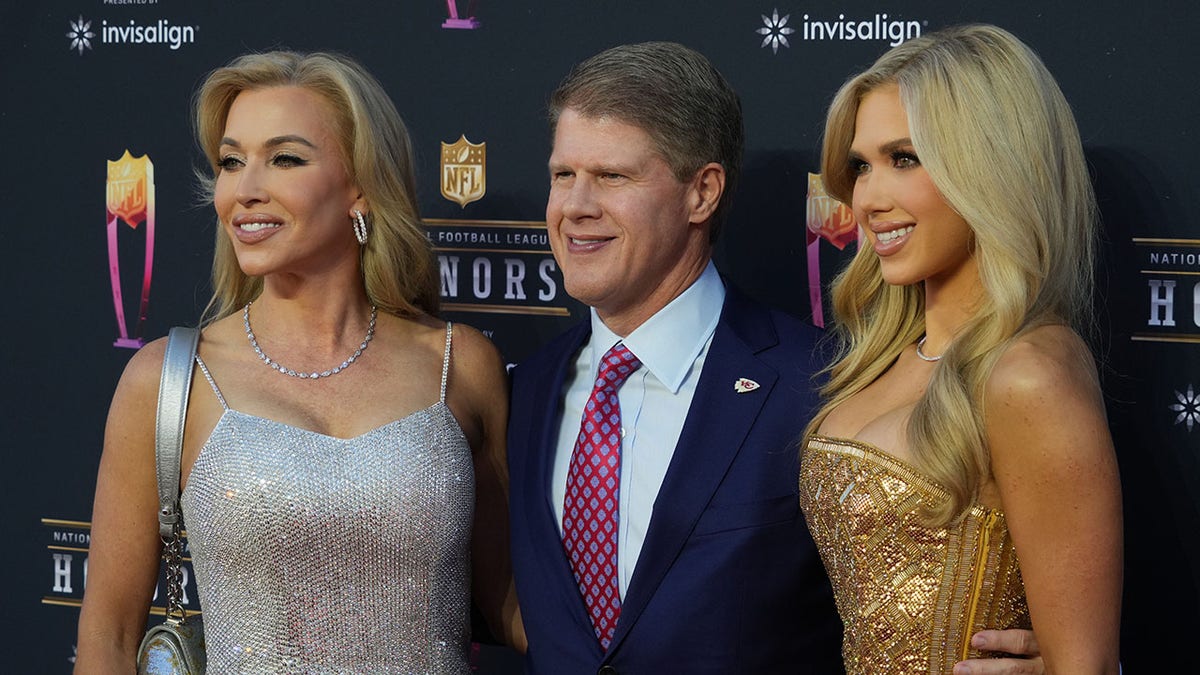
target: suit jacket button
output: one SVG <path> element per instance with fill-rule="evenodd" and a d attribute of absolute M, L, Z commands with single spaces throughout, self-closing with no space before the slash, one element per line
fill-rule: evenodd
<path fill-rule="evenodd" d="M 604 665 L 597 671 L 597 675 L 619 675 L 618 670 L 614 667 L 610 665 Z"/>

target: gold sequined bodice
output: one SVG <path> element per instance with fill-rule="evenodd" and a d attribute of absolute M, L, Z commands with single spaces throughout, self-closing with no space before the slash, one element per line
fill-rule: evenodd
<path fill-rule="evenodd" d="M 845 627 L 843 651 L 847 675 L 950 673 L 955 661 L 987 655 L 969 647 L 970 635 L 981 629 L 1029 628 L 1030 623 L 1019 566 L 1003 513 L 975 503 L 965 516 L 948 527 L 927 527 L 919 518 L 920 506 L 948 500 L 945 490 L 912 467 L 865 443 L 817 436 L 809 439 L 800 468 L 800 503 L 833 585 L 837 607 Z"/>

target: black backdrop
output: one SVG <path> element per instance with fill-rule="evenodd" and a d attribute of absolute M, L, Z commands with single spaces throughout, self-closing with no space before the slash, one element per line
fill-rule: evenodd
<path fill-rule="evenodd" d="M 1106 240 L 1097 303 L 1101 311 L 1105 386 L 1124 484 L 1126 561 L 1122 656 L 1129 673 L 1182 671 L 1200 623 L 1200 471 L 1200 237 L 1194 164 L 1197 59 L 1191 51 L 1200 8 L 1186 3 L 1099 1 L 1087 3 L 780 0 L 663 2 L 620 0 L 475 4 L 476 28 L 444 27 L 454 0 L 359 1 L 15 0 L 0 6 L 0 128 L 7 160 L 0 167 L 0 202 L 8 215 L 0 234 L 5 314 L 2 348 L 4 445 L 0 465 L 0 672 L 70 672 L 79 602 L 85 581 L 88 527 L 106 409 L 131 348 L 114 346 L 118 331 L 109 266 L 106 194 L 154 206 L 153 278 L 144 326 L 136 321 L 148 222 L 116 221 L 117 267 L 131 339 L 161 337 L 171 325 L 195 323 L 207 298 L 213 216 L 198 198 L 192 170 L 201 163 L 190 133 L 189 98 L 206 71 L 245 51 L 277 48 L 341 50 L 358 58 L 382 80 L 409 124 L 418 155 L 420 203 L 442 258 L 449 316 L 487 330 L 512 362 L 583 314 L 565 295 L 540 231 L 546 193 L 546 95 L 574 62 L 613 44 L 652 39 L 678 40 L 705 52 L 732 82 L 744 101 L 748 141 L 744 178 L 716 261 L 726 275 L 752 295 L 802 316 L 814 317 L 808 294 L 807 173 L 816 171 L 823 111 L 839 83 L 888 48 L 893 30 L 922 31 L 971 20 L 995 23 L 1016 32 L 1041 54 L 1075 108 L 1101 201 Z M 463 206 L 441 194 L 442 147 L 463 137 L 486 146 L 486 163 L 448 169 L 487 181 L 482 197 Z M 106 163 L 126 152 L 153 162 L 153 192 L 106 184 Z M 845 254 L 822 240 L 815 245 L 826 284 Z M 517 672 L 502 651 L 487 650 L 482 671 Z"/>

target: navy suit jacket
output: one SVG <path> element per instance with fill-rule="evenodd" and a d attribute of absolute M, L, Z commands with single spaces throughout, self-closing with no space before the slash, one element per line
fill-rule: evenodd
<path fill-rule="evenodd" d="M 771 674 L 841 673 L 841 631 L 828 581 L 798 505 L 798 439 L 817 402 L 812 374 L 822 366 L 816 347 L 818 329 L 753 302 L 730 288 L 678 443 L 655 503 L 646 538 L 626 593 L 612 643 L 606 653 L 600 647 L 565 554 L 549 497 L 563 401 L 564 384 L 574 359 L 591 332 L 588 320 L 568 331 L 513 370 L 508 447 L 511 488 L 510 506 L 513 566 L 529 647 L 525 665 L 529 675 L 717 673 Z M 735 393 L 734 382 L 743 376 L 762 385 L 750 393 Z"/>

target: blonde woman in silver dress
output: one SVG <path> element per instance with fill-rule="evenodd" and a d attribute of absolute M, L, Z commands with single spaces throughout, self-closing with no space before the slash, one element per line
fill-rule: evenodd
<path fill-rule="evenodd" d="M 1078 132 L 1065 98 L 1037 56 L 1011 34 L 992 26 L 968 26 L 931 34 L 893 49 L 838 91 L 827 120 L 822 172 L 830 194 L 851 206 L 865 237 L 855 258 L 835 282 L 833 293 L 841 356 L 830 369 L 824 404 L 808 430 L 801 471 L 801 504 L 830 576 L 845 629 L 843 652 L 848 674 L 998 672 L 1006 663 L 977 660 L 992 655 L 970 637 L 978 630 L 1032 628 L 1048 673 L 1117 673 L 1122 569 L 1121 499 L 1116 464 L 1093 357 L 1082 337 L 1090 327 L 1095 204 Z"/>
<path fill-rule="evenodd" d="M 182 503 L 205 624 L 209 672 L 466 673 L 471 585 L 494 633 L 519 646 L 523 639 L 508 567 L 504 442 L 507 407 L 505 375 L 496 351 L 478 331 L 434 319 L 439 302 L 432 256 L 418 219 L 409 137 L 396 110 L 378 83 L 357 64 L 339 55 L 277 52 L 244 56 L 211 73 L 198 93 L 196 115 L 199 142 L 214 172 L 211 188 L 217 219 L 214 289 L 195 364 L 183 444 Z M 134 355 L 119 384 L 110 411 L 94 509 L 88 585 L 79 625 L 78 673 L 131 673 L 159 568 L 153 422 L 165 341 L 159 340 Z"/>

